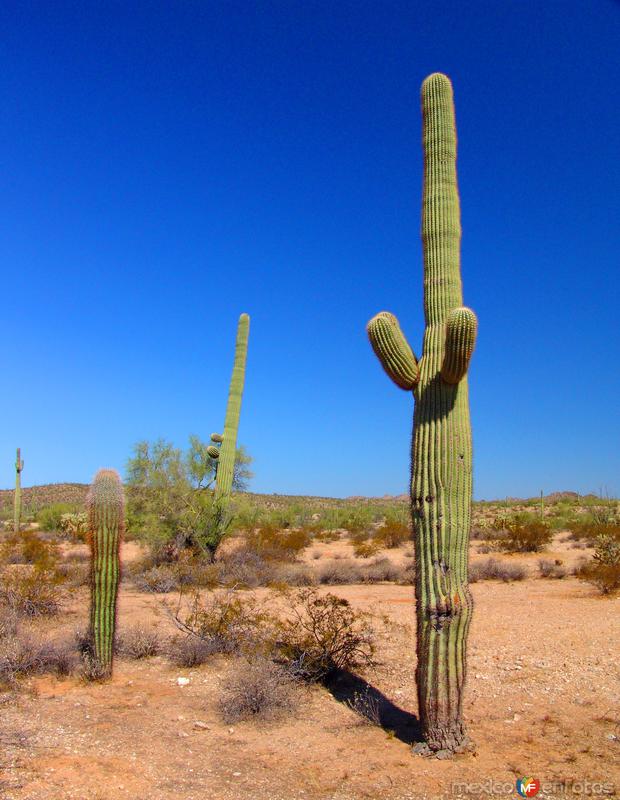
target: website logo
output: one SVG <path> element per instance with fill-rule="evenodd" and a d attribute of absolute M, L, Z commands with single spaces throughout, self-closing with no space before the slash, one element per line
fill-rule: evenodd
<path fill-rule="evenodd" d="M 524 777 L 516 780 L 516 790 L 521 797 L 526 798 L 534 797 L 540 790 L 540 780 L 530 777 Z"/>

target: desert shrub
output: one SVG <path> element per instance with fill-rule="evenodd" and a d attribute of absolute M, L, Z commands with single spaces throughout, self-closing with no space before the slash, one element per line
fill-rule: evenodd
<path fill-rule="evenodd" d="M 5 568 L 0 575 L 0 603 L 9 608 L 18 616 L 33 617 L 54 615 L 60 610 L 61 594 L 59 586 L 61 579 L 56 571 L 38 567 L 16 565 L 12 567 Z"/>
<path fill-rule="evenodd" d="M 33 674 L 50 673 L 60 676 L 68 675 L 76 668 L 78 661 L 75 649 L 67 642 L 56 642 L 36 637 L 33 633 L 16 631 L 14 634 L 0 639 L 0 683 L 7 685 L 13 685 L 17 678 Z"/>
<path fill-rule="evenodd" d="M 382 727 L 379 700 L 370 690 L 367 686 L 363 692 L 355 691 L 350 699 L 345 704 L 355 713 L 356 713 L 362 722 L 368 725 Z"/>
<path fill-rule="evenodd" d="M 354 541 L 353 547 L 355 556 L 361 558 L 369 558 L 377 554 L 381 550 L 381 546 L 375 539 L 365 539 Z"/>
<path fill-rule="evenodd" d="M 506 563 L 491 557 L 486 560 L 472 563 L 469 568 L 469 582 L 474 583 L 483 580 L 490 580 L 494 579 L 506 582 L 524 580 L 527 576 L 527 570 L 523 565 Z"/>
<path fill-rule="evenodd" d="M 186 634 L 187 635 L 173 637 L 166 649 L 166 653 L 171 662 L 180 667 L 191 668 L 202 665 L 212 656 L 220 651 L 217 645 L 214 641 L 202 639 L 194 635 Z"/>
<path fill-rule="evenodd" d="M 314 535 L 314 539 L 320 542 L 327 543 L 340 540 L 340 533 L 338 529 L 322 529 Z"/>
<path fill-rule="evenodd" d="M 17 634 L 19 618 L 15 610 L 3 604 L 0 607 L 0 640 Z"/>
<path fill-rule="evenodd" d="M 81 667 L 80 671 L 82 679 L 86 682 L 93 683 L 98 683 L 106 681 L 109 677 L 109 670 L 105 665 L 90 652 L 81 654 Z"/>
<path fill-rule="evenodd" d="M 119 655 L 129 658 L 138 660 L 148 657 L 159 655 L 162 649 L 160 638 L 158 632 L 151 628 L 147 628 L 140 625 L 137 625 L 122 633 L 117 639 L 116 648 Z"/>
<path fill-rule="evenodd" d="M 295 559 L 299 552 L 310 544 L 311 538 L 306 530 L 280 530 L 276 527 L 271 525 L 265 525 L 246 534 L 246 547 L 255 552 L 263 559 L 267 561 L 290 561 Z"/>
<path fill-rule="evenodd" d="M 55 532 L 61 530 L 61 524 L 62 516 L 66 514 L 72 514 L 76 512 L 76 508 L 70 504 L 64 503 L 56 503 L 39 510 L 36 515 L 36 519 L 42 531 Z"/>
<path fill-rule="evenodd" d="M 395 565 L 390 559 L 386 557 L 376 559 L 364 566 L 361 578 L 363 583 L 397 582 L 403 578 L 404 570 Z"/>
<path fill-rule="evenodd" d="M 481 520 L 472 526 L 470 533 L 470 541 L 486 541 L 494 538 L 495 532 L 491 524 L 486 520 Z"/>
<path fill-rule="evenodd" d="M 339 526 L 347 530 L 350 535 L 354 535 L 359 534 L 367 536 L 370 532 L 372 521 L 372 514 L 369 508 L 365 507 L 360 507 L 341 517 L 339 521 Z"/>
<path fill-rule="evenodd" d="M 284 621 L 279 620 L 276 625 L 277 651 L 284 664 L 297 676 L 311 682 L 324 680 L 339 670 L 352 670 L 371 666 L 374 662 L 374 643 L 375 633 L 368 614 L 354 610 L 348 601 L 332 594 L 320 595 L 316 589 L 308 588 L 285 594 L 287 617 Z"/>
<path fill-rule="evenodd" d="M 227 678 L 219 704 L 221 716 L 227 724 L 254 719 L 259 720 L 275 720 L 294 711 L 298 704 L 298 687 L 294 679 L 285 668 L 264 657 L 258 656 L 240 665 L 236 664 Z"/>
<path fill-rule="evenodd" d="M 317 572 L 317 577 L 320 584 L 337 585 L 361 583 L 363 574 L 361 566 L 351 560 L 345 559 L 334 559 L 325 562 L 320 566 Z"/>
<path fill-rule="evenodd" d="M 65 513 L 61 515 L 59 523 L 59 530 L 66 536 L 76 541 L 85 541 L 88 529 L 88 515 L 85 511 L 78 513 Z"/>
<path fill-rule="evenodd" d="M 495 543 L 496 549 L 511 553 L 516 552 L 537 552 L 545 548 L 551 540 L 553 535 L 550 525 L 531 515 L 525 514 L 517 514 L 512 516 L 498 518 L 493 525 L 498 534 Z"/>
<path fill-rule="evenodd" d="M 25 530 L 17 534 L 13 534 L 4 541 L 0 547 L 0 560 L 8 564 L 30 564 L 42 569 L 50 570 L 54 568 L 58 560 L 58 548 L 55 543 L 42 539 L 35 531 Z"/>
<path fill-rule="evenodd" d="M 90 585 L 90 576 L 91 572 L 90 565 L 86 563 L 73 561 L 67 561 L 59 564 L 56 569 L 57 575 L 61 578 L 64 585 L 69 588 L 76 588 L 82 586 Z"/>
<path fill-rule="evenodd" d="M 245 547 L 240 547 L 231 552 L 221 555 L 217 562 L 218 574 L 220 582 L 227 587 L 247 588 L 252 589 L 275 580 L 275 573 L 273 565 L 267 562 L 256 552 Z"/>
<path fill-rule="evenodd" d="M 203 600 L 197 591 L 191 596 L 188 609 L 181 609 L 181 597 L 176 611 L 170 612 L 173 622 L 183 633 L 197 638 L 210 644 L 214 652 L 225 653 L 237 653 L 259 649 L 268 636 L 270 621 L 269 615 L 262 610 L 253 596 L 247 594 L 242 597 L 235 590 L 230 589 L 212 592 Z"/>
<path fill-rule="evenodd" d="M 270 583 L 294 587 L 310 586 L 317 584 L 317 577 L 313 570 L 302 564 L 282 564 L 277 567 L 274 577 Z"/>
<path fill-rule="evenodd" d="M 150 569 L 141 573 L 134 574 L 132 578 L 134 585 L 139 591 L 151 593 L 166 593 L 174 591 L 178 589 L 180 585 L 179 575 L 177 571 L 173 566 L 167 565 L 161 565 Z"/>
<path fill-rule="evenodd" d="M 386 519 L 384 523 L 375 531 L 373 538 L 381 547 L 390 549 L 398 547 L 411 539 L 411 531 L 407 523 L 395 519 Z"/>
<path fill-rule="evenodd" d="M 538 567 L 541 577 L 546 578 L 550 578 L 561 579 L 567 575 L 567 569 L 562 565 L 562 561 L 558 559 L 554 560 L 546 559 L 540 559 L 538 562 Z"/>
<path fill-rule="evenodd" d="M 606 536 L 613 540 L 620 542 L 620 524 L 613 521 L 598 521 L 590 519 L 589 521 L 583 521 L 571 527 L 571 538 L 576 541 L 584 540 L 590 546 L 595 547 L 599 537 Z"/>
<path fill-rule="evenodd" d="M 595 552 L 593 558 L 582 566 L 578 573 L 578 577 L 594 585 L 604 594 L 611 594 L 620 588 L 620 540 L 612 536 L 603 534 L 598 536 L 595 543 Z"/>

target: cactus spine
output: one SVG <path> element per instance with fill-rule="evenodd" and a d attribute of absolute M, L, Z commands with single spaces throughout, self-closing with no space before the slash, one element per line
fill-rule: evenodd
<path fill-rule="evenodd" d="M 21 458 L 21 452 L 20 448 L 17 448 L 16 453 L 16 463 L 15 461 L 16 476 L 14 498 L 14 532 L 17 533 L 20 531 L 21 521 L 21 473 L 25 464 Z"/>
<path fill-rule="evenodd" d="M 124 496 L 122 484 L 118 474 L 115 470 L 103 469 L 96 474 L 87 498 L 87 504 L 89 515 L 89 541 L 91 552 L 91 582 L 90 635 L 93 657 L 103 677 L 110 676 L 112 668 L 118 588 L 120 575 L 120 545 L 124 529 Z"/>
<path fill-rule="evenodd" d="M 416 677 L 420 720 L 427 750 L 457 752 L 468 745 L 461 712 L 466 668 L 466 645 L 473 607 L 467 578 L 472 489 L 472 448 L 468 398 L 467 371 L 475 343 L 477 320 L 472 310 L 463 307 L 460 268 L 460 212 L 456 173 L 456 139 L 452 85 L 446 76 L 436 72 L 425 79 L 422 86 L 424 169 L 422 220 L 425 328 L 422 358 L 418 362 L 393 315 L 382 311 L 367 324 L 370 343 L 388 375 L 399 387 L 413 392 L 415 400 L 412 449 L 411 500 L 416 564 L 417 662 Z"/>
<path fill-rule="evenodd" d="M 248 315 L 244 313 L 239 318 L 237 333 L 234 363 L 230 387 L 223 435 L 213 434 L 211 438 L 215 441 L 222 441 L 217 465 L 217 476 L 215 497 L 222 505 L 228 501 L 232 489 L 238 429 L 244 383 L 250 319 Z"/>

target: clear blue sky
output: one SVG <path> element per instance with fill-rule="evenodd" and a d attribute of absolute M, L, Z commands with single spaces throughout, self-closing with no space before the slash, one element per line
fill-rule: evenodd
<path fill-rule="evenodd" d="M 400 493 L 407 489 L 413 400 L 384 376 L 366 340 L 365 323 L 379 309 L 393 310 L 419 354 L 423 331 L 420 213 L 422 167 L 419 86 L 427 73 L 444 71 L 455 87 L 463 232 L 462 265 L 465 301 L 479 316 L 479 337 L 470 372 L 476 499 L 562 490 L 620 492 L 620 3 L 611 0 L 416 2 L 326 0 L 137 2 L 5 1 L 0 12 L 0 256 L 3 267 L 1 325 L 4 389 L 0 396 L 0 487 L 14 485 L 14 447 L 21 446 L 25 460 L 24 484 L 89 480 L 101 465 L 122 469 L 136 440 L 164 437 L 178 445 L 222 427 L 239 312 L 252 315 L 240 438 L 255 458 L 255 491 L 333 495 Z"/>

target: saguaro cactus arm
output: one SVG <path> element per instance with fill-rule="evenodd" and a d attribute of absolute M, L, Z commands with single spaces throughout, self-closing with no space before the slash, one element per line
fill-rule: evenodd
<path fill-rule="evenodd" d="M 477 331 L 477 318 L 473 311 L 466 307 L 459 307 L 454 309 L 449 313 L 446 327 L 445 352 L 441 372 L 442 379 L 450 384 L 457 384 L 465 376 L 474 349 Z"/>
<path fill-rule="evenodd" d="M 384 370 L 396 385 L 405 390 L 412 390 L 419 379 L 419 369 L 417 360 L 399 325 L 397 318 L 389 312 L 381 311 L 367 323 L 367 332 L 372 347 Z"/>

